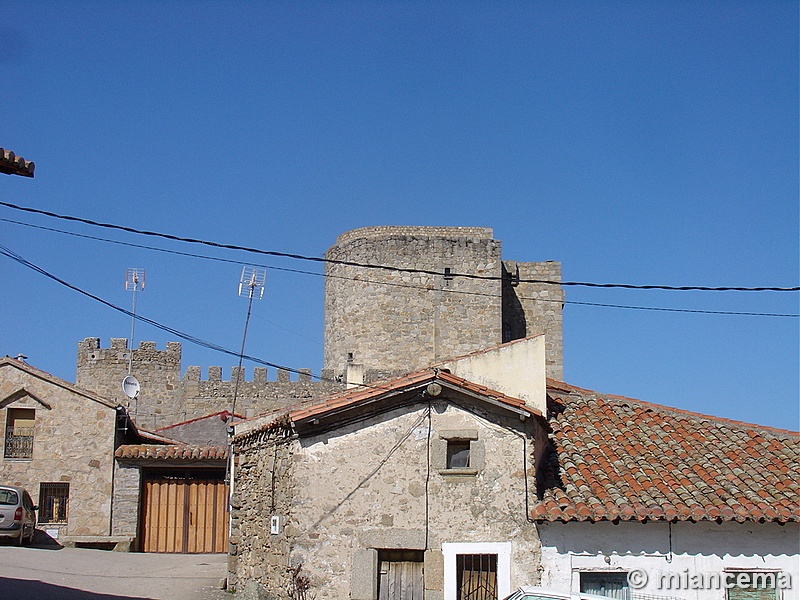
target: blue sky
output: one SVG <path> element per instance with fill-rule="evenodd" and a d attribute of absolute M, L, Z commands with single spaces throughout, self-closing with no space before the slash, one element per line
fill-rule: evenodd
<path fill-rule="evenodd" d="M 370 225 L 491 226 L 507 260 L 560 260 L 565 281 L 718 286 L 798 286 L 798 2 L 87 2 L 2 2 L 0 77 L 3 101 L 0 145 L 36 163 L 36 178 L 0 176 L 0 201 L 140 229 L 282 252 L 320 257 L 341 232 Z M 111 231 L 0 207 L 0 244 L 73 285 L 129 310 L 133 299 L 123 286 L 126 267 L 145 268 L 148 284 L 137 300 L 137 313 L 202 339 L 238 351 L 247 307 L 235 291 L 242 266 L 70 236 L 8 221 L 270 267 L 265 298 L 254 306 L 246 353 L 273 363 L 320 372 L 322 360 L 323 282 L 318 264 L 211 249 Z M 569 304 L 564 309 L 565 380 L 583 387 L 750 422 L 798 430 L 798 319 L 625 309 Z M 78 340 L 130 336 L 130 319 L 0 255 L 0 355 L 24 353 L 32 365 L 73 381 Z M 798 293 L 637 291 L 567 288 L 569 302 L 712 311 L 796 314 Z M 184 342 L 183 365 L 234 367 L 236 359 Z M 146 324 L 136 324 L 135 341 L 153 340 L 162 348 L 176 337 Z M 277 269 L 315 271 L 316 277 Z"/>

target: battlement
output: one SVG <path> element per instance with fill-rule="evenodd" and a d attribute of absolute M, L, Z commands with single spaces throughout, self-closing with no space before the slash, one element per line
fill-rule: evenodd
<path fill-rule="evenodd" d="M 244 367 L 231 367 L 225 379 L 222 366 L 208 366 L 205 379 L 200 366 L 189 366 L 182 375 L 180 342 L 169 342 L 160 350 L 153 341 L 141 341 L 137 348 L 129 348 L 127 338 L 111 338 L 109 347 L 101 349 L 100 338 L 86 338 L 78 344 L 76 384 L 133 409 L 137 422 L 155 428 L 233 408 L 234 396 L 238 413 L 249 415 L 291 408 L 296 404 L 345 389 L 348 370 L 359 364 L 366 381 L 401 374 L 437 362 L 536 334 L 545 333 L 548 376 L 563 380 L 561 263 L 555 262 L 519 262 L 502 259 L 501 242 L 493 237 L 492 227 L 374 226 L 343 232 L 326 252 L 324 347 L 322 378 L 312 379 L 311 371 L 255 367 L 250 380 Z M 129 373 L 141 383 L 136 399 L 126 397 L 121 384 Z M 394 268 L 367 270 L 360 265 L 382 265 Z"/>
<path fill-rule="evenodd" d="M 78 360 L 80 365 L 81 360 L 100 360 L 112 358 L 121 359 L 120 353 L 126 353 L 124 359 L 127 360 L 128 342 L 127 338 L 111 338 L 109 348 L 101 348 L 100 339 L 95 337 L 88 337 L 78 343 Z M 157 349 L 156 341 L 140 341 L 138 348 L 133 349 L 134 360 L 153 359 L 157 358 L 171 363 L 176 361 L 180 364 L 182 350 L 180 342 L 167 342 L 165 350 L 161 351 Z"/>
<path fill-rule="evenodd" d="M 272 380 L 268 379 L 268 369 L 265 367 L 256 367 L 253 371 L 253 380 L 246 380 L 246 368 L 231 367 L 230 372 L 230 379 L 222 379 L 223 369 L 219 366 L 212 366 L 208 367 L 208 376 L 206 380 L 202 380 L 202 371 L 200 366 L 189 366 L 186 371 L 182 379 L 183 382 L 198 382 L 202 381 L 215 382 L 234 382 L 238 379 L 241 382 L 247 382 L 257 384 L 280 383 L 290 383 L 294 372 L 286 369 L 275 369 L 276 375 L 276 379 Z M 311 368 L 297 369 L 296 380 L 300 382 L 310 382 L 312 379 Z"/>
<path fill-rule="evenodd" d="M 145 427 L 157 428 L 231 408 L 233 395 L 238 392 L 237 412 L 249 416 L 292 406 L 295 402 L 334 392 L 344 388 L 344 383 L 328 381 L 312 381 L 311 369 L 300 369 L 295 373 L 285 369 L 257 367 L 252 370 L 252 379 L 247 379 L 246 368 L 235 366 L 228 370 L 229 378 L 223 378 L 223 368 L 219 366 L 208 367 L 206 380 L 202 378 L 203 372 L 200 366 L 189 366 L 181 378 L 181 343 L 167 342 L 165 350 L 159 350 L 153 341 L 143 341 L 132 351 L 127 348 L 127 338 L 111 338 L 109 348 L 101 348 L 99 338 L 87 338 L 78 343 L 77 377 L 75 382 L 82 387 L 129 407 L 136 422 Z M 140 382 L 140 392 L 134 401 L 124 396 L 121 383 L 128 373 L 130 361 L 130 372 Z"/>
<path fill-rule="evenodd" d="M 336 242 L 336 246 L 357 239 L 375 239 L 400 236 L 415 237 L 434 237 L 448 239 L 468 238 L 473 239 L 493 239 L 493 228 L 477 227 L 447 227 L 425 226 L 374 226 L 351 230 L 338 236 Z"/>

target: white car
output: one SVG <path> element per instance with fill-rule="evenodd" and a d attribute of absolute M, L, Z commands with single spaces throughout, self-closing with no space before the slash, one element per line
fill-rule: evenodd
<path fill-rule="evenodd" d="M 522 586 L 503 600 L 614 600 L 609 597 L 583 593 L 569 593 L 557 592 L 537 587 Z"/>
<path fill-rule="evenodd" d="M 0 539 L 9 538 L 16 541 L 19 545 L 32 542 L 35 534 L 36 520 L 35 511 L 39 509 L 33 503 L 29 494 L 24 488 L 13 486 L 0 485 Z"/>

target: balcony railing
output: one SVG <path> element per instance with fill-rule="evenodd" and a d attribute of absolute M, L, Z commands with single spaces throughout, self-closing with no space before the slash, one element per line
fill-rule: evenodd
<path fill-rule="evenodd" d="M 33 452 L 34 428 L 28 427 L 10 427 L 6 429 L 4 458 L 32 458 Z"/>

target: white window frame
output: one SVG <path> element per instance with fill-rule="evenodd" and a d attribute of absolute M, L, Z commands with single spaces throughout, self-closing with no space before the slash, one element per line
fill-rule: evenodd
<path fill-rule="evenodd" d="M 456 559 L 457 555 L 492 554 L 497 554 L 497 586 L 498 600 L 504 598 L 511 593 L 510 578 L 511 549 L 512 545 L 510 542 L 501 542 L 493 543 L 442 543 L 442 550 L 444 561 L 444 600 L 457 600 L 457 564 Z"/>

